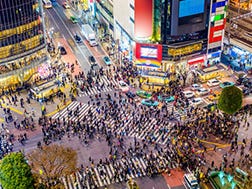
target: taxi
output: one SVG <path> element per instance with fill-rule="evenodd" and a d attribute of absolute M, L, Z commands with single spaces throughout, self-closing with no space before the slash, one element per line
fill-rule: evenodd
<path fill-rule="evenodd" d="M 221 91 L 215 91 L 211 94 L 213 95 L 209 95 L 208 98 L 210 101 L 215 101 L 219 99 L 221 94 Z"/>

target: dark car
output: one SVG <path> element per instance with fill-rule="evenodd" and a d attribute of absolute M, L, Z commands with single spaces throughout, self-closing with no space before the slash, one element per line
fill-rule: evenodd
<path fill-rule="evenodd" d="M 81 43 L 82 42 L 81 37 L 76 34 L 74 37 L 74 38 L 77 43 Z"/>
<path fill-rule="evenodd" d="M 125 93 L 128 98 L 132 98 L 133 99 L 136 95 L 130 91 L 129 91 Z"/>
<path fill-rule="evenodd" d="M 99 71 L 100 69 L 99 65 L 95 63 L 91 65 L 91 69 L 95 71 Z"/>
<path fill-rule="evenodd" d="M 241 85 L 249 81 L 249 79 L 245 77 L 241 77 L 237 79 L 236 84 Z"/>
<path fill-rule="evenodd" d="M 251 91 L 252 90 L 248 88 L 244 88 L 242 91 L 244 96 L 246 96 L 250 95 Z"/>
<path fill-rule="evenodd" d="M 93 65 L 96 61 L 95 58 L 93 57 L 95 56 L 89 56 L 89 60 Z"/>
<path fill-rule="evenodd" d="M 66 50 L 63 46 L 59 46 L 58 48 L 61 55 L 66 55 L 67 54 Z"/>
<path fill-rule="evenodd" d="M 243 84 L 245 87 L 250 89 L 251 87 L 252 89 L 252 80 L 249 80 L 243 83 Z"/>
<path fill-rule="evenodd" d="M 217 109 L 217 104 L 215 103 L 211 103 L 207 105 L 202 108 L 208 111 L 215 111 L 213 110 Z"/>

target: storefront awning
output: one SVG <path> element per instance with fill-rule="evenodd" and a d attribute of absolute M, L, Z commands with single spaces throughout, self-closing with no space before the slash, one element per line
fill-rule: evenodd
<path fill-rule="evenodd" d="M 161 67 L 161 62 L 155 60 L 143 59 L 136 59 L 135 61 L 135 65 L 138 66 L 148 67 L 159 68 Z"/>

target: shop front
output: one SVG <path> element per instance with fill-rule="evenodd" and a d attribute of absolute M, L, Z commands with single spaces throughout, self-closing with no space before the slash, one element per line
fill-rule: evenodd
<path fill-rule="evenodd" d="M 0 86 L 2 90 L 10 88 L 14 90 L 18 87 L 23 85 L 26 82 L 30 82 L 34 81 L 32 79 L 35 74 L 38 70 L 39 65 L 43 65 L 42 64 L 47 62 L 48 58 L 46 54 L 44 54 L 44 51 L 38 51 L 38 52 L 34 54 L 29 57 L 26 57 L 10 63 L 7 65 L 1 65 L 0 74 Z"/>
<path fill-rule="evenodd" d="M 233 70 L 238 71 L 242 71 L 251 70 L 252 68 L 252 53 L 249 52 L 245 50 L 235 46 L 233 46 L 229 48 L 229 52 L 228 54 L 222 53 L 221 56 L 221 62 L 228 66 L 230 66 Z"/>
<path fill-rule="evenodd" d="M 205 56 L 199 56 L 197 57 L 196 57 L 188 59 L 187 63 L 188 63 L 189 70 L 199 70 L 205 67 L 204 62 L 205 64 Z"/>
<path fill-rule="evenodd" d="M 207 65 L 205 66 L 210 65 L 214 65 L 220 62 L 221 52 L 222 51 L 217 51 L 219 52 L 215 52 L 207 55 Z"/>
<path fill-rule="evenodd" d="M 198 70 L 199 78 L 201 82 L 206 82 L 211 79 L 216 78 L 221 78 L 225 76 L 226 72 L 225 73 L 225 68 L 220 65 L 214 65 L 216 66 L 212 66 L 207 68 L 201 69 L 203 70 Z"/>
<path fill-rule="evenodd" d="M 153 85 L 157 86 L 155 85 L 163 86 L 168 84 L 169 82 L 169 80 L 166 72 L 159 71 L 153 70 L 143 70 L 139 73 L 141 73 L 140 82 L 140 83 L 148 85 Z"/>
<path fill-rule="evenodd" d="M 162 61 L 162 71 L 164 71 L 170 73 L 175 73 L 180 71 L 181 70 L 186 70 L 187 68 L 187 61 L 185 60 L 182 60 L 178 61 Z"/>
<path fill-rule="evenodd" d="M 119 50 L 120 56 L 120 60 L 124 58 L 128 58 L 130 60 L 134 59 L 133 58 L 133 48 L 131 47 L 135 46 L 135 42 L 134 41 L 131 37 L 118 22 L 115 22 L 115 39 L 119 40 L 118 41 L 118 45 L 117 43 Z"/>

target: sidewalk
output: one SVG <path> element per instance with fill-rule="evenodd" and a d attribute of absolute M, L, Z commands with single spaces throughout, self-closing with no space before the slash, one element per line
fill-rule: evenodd
<path fill-rule="evenodd" d="M 171 170 L 171 174 L 170 176 L 167 174 L 166 173 L 162 174 L 165 179 L 168 186 L 169 186 L 168 188 L 178 187 L 179 186 L 183 186 L 183 177 L 185 173 L 185 172 L 180 169 L 173 169 Z"/>

